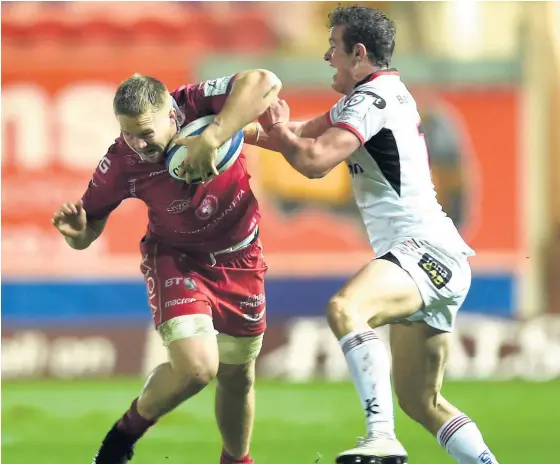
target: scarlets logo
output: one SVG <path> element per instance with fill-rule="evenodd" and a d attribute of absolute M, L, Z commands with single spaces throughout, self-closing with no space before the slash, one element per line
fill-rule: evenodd
<path fill-rule="evenodd" d="M 217 211 L 218 207 L 218 199 L 213 195 L 207 195 L 202 201 L 198 207 L 195 211 L 195 215 L 202 220 L 206 220 L 210 218 Z"/>

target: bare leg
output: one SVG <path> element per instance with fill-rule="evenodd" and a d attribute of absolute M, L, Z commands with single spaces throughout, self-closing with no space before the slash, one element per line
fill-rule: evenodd
<path fill-rule="evenodd" d="M 215 410 L 217 421 L 222 437 L 224 449 L 235 459 L 241 459 L 249 454 L 254 418 L 254 376 L 255 360 L 246 364 L 238 365 L 220 364 L 217 378 L 218 383 L 215 400 Z"/>

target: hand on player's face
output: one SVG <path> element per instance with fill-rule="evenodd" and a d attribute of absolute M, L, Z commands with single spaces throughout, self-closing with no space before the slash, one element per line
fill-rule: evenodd
<path fill-rule="evenodd" d="M 259 122 L 265 131 L 266 133 L 274 125 L 278 123 L 284 122 L 288 122 L 290 117 L 290 108 L 285 100 L 277 100 L 271 104 L 267 110 L 259 118 Z"/>
<path fill-rule="evenodd" d="M 86 213 L 83 207 L 83 202 L 80 200 L 79 202 L 75 203 L 68 202 L 63 204 L 53 215 L 51 221 L 52 223 L 62 235 L 72 238 L 75 238 L 85 231 L 87 224 L 87 220 Z"/>
<path fill-rule="evenodd" d="M 184 177 L 186 182 L 190 184 L 193 179 L 201 178 L 203 183 L 208 181 L 219 174 L 215 162 L 217 152 L 216 148 L 207 142 L 203 136 L 190 136 L 189 137 L 179 138 L 175 140 L 175 144 L 185 146 L 187 150 L 187 155 L 179 169 L 179 176 Z"/>

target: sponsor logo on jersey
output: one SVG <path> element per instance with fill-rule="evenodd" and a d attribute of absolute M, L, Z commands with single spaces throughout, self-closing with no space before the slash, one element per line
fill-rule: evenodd
<path fill-rule="evenodd" d="M 134 155 L 126 155 L 125 158 L 127 165 L 131 166 L 135 164 L 136 163 L 136 159 Z"/>
<path fill-rule="evenodd" d="M 382 109 L 386 107 L 386 101 L 378 95 L 372 92 L 364 90 L 358 90 L 351 95 L 345 100 L 341 111 L 336 121 L 337 122 L 349 124 L 357 128 L 361 127 L 366 116 L 372 106 Z"/>
<path fill-rule="evenodd" d="M 196 290 L 198 287 L 197 283 L 191 278 L 188 277 L 183 279 L 184 286 L 190 290 Z"/>
<path fill-rule="evenodd" d="M 233 212 L 234 212 L 237 207 L 246 194 L 246 190 L 240 190 L 230 205 L 225 208 L 220 214 L 216 216 L 209 222 L 202 227 L 198 229 L 186 232 L 179 232 L 185 234 L 195 234 L 203 232 L 211 229 L 216 226 L 219 222 Z"/>
<path fill-rule="evenodd" d="M 129 193 L 132 197 L 136 197 L 136 180 L 138 179 L 130 179 L 128 180 L 129 188 Z"/>
<path fill-rule="evenodd" d="M 265 305 L 266 299 L 264 294 L 253 294 L 243 301 L 240 302 L 240 308 L 243 312 L 254 310 L 264 305 Z M 263 309 L 256 313 L 250 314 L 243 313 L 243 318 L 252 323 L 257 323 L 261 321 L 265 315 L 266 307 L 261 308 Z"/>
<path fill-rule="evenodd" d="M 244 314 L 242 315 L 244 319 L 251 323 L 257 323 L 261 321 L 264 317 L 265 316 L 266 308 L 263 308 L 262 311 L 252 315 L 250 314 Z"/>
<path fill-rule="evenodd" d="M 364 116 L 361 112 L 354 109 L 348 108 L 344 108 L 342 112 L 336 122 L 339 123 L 345 123 L 350 124 L 356 127 L 359 126 L 364 117 Z"/>
<path fill-rule="evenodd" d="M 152 176 L 160 175 L 168 171 L 166 170 L 168 169 L 162 169 L 164 170 L 154 171 L 156 172 L 151 172 L 149 175 L 149 177 L 154 177 Z"/>
<path fill-rule="evenodd" d="M 153 316 L 155 319 L 157 312 L 158 308 L 157 289 L 156 280 L 157 276 L 154 270 L 153 259 L 150 259 L 150 254 L 145 254 L 142 261 L 141 265 L 141 269 L 144 276 L 148 292 L 149 304 Z"/>
<path fill-rule="evenodd" d="M 183 282 L 184 278 L 182 277 L 176 277 L 174 278 L 166 279 L 164 285 L 167 288 L 176 285 L 178 285 Z"/>
<path fill-rule="evenodd" d="M 449 283 L 452 276 L 452 271 L 446 266 L 432 256 L 428 253 L 424 253 L 418 263 L 419 267 L 427 274 L 434 286 L 438 289 L 442 288 Z"/>
<path fill-rule="evenodd" d="M 380 109 L 384 109 L 386 106 L 386 101 L 381 97 L 375 93 L 371 91 L 367 90 L 357 90 L 352 96 L 350 100 L 351 102 L 355 98 L 363 97 L 362 99 L 352 105 L 354 106 L 360 103 L 365 100 L 367 96 L 371 97 L 373 105 Z"/>
<path fill-rule="evenodd" d="M 250 296 L 245 300 L 240 303 L 240 307 L 243 311 L 244 310 L 248 308 L 255 308 L 260 306 L 264 304 L 265 302 L 265 295 L 263 294 L 255 294 Z"/>
<path fill-rule="evenodd" d="M 111 160 L 106 156 L 104 156 L 99 163 L 98 168 L 100 172 L 104 174 L 107 173 L 111 165 Z"/>
<path fill-rule="evenodd" d="M 177 214 L 182 212 L 191 207 L 191 199 L 176 199 L 178 200 L 173 200 L 173 202 L 167 207 L 167 211 L 171 214 Z"/>
<path fill-rule="evenodd" d="M 182 305 L 196 302 L 197 300 L 194 298 L 180 298 L 178 299 L 174 299 L 166 302 L 164 306 L 167 308 L 172 307 L 178 305 Z"/>
<path fill-rule="evenodd" d="M 205 97 L 210 97 L 222 95 L 226 95 L 228 85 L 233 76 L 234 75 L 230 75 L 216 79 L 205 81 L 202 84 L 203 91 Z"/>
<path fill-rule="evenodd" d="M 357 105 L 361 103 L 367 98 L 363 95 L 359 95 L 353 94 L 347 101 L 345 105 L 345 108 L 349 108 Z"/>

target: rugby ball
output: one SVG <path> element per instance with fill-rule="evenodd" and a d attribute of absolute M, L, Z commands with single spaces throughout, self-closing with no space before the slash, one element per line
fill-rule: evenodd
<path fill-rule="evenodd" d="M 236 133 L 217 150 L 216 165 L 218 172 L 222 173 L 232 166 L 239 156 L 241 152 L 244 140 L 243 129 Z M 178 176 L 179 168 L 187 155 L 187 148 L 180 145 L 175 145 L 172 141 L 166 152 L 165 159 L 165 163 L 170 175 L 177 180 L 184 181 L 184 178 Z M 178 137 L 185 137 L 199 135 L 204 131 L 207 126 L 211 124 L 216 115 L 208 115 L 193 121 L 179 130 Z M 200 178 L 191 180 L 192 183 L 199 183 L 203 180 Z"/>

